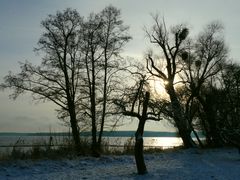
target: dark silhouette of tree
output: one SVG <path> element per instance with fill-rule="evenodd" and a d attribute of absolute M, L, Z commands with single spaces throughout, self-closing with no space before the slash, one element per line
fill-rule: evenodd
<path fill-rule="evenodd" d="M 222 87 L 219 91 L 218 89 L 220 95 L 218 99 L 217 106 L 217 118 L 219 119 L 217 122 L 218 131 L 220 132 L 220 136 L 221 136 L 224 143 L 233 145 L 239 148 L 240 150 L 240 118 L 239 120 L 240 112 L 240 68 L 238 64 L 226 64 L 223 69 L 222 72 Z"/>
<path fill-rule="evenodd" d="M 9 88 L 13 90 L 10 98 L 16 99 L 21 94 L 27 92 L 31 92 L 34 100 L 41 101 L 50 101 L 59 106 L 61 110 L 67 113 L 68 117 L 70 117 L 70 123 L 75 144 L 78 152 L 80 148 L 80 142 L 78 122 L 76 118 L 76 101 L 80 98 L 80 94 L 79 90 L 81 78 L 81 66 L 79 48 L 79 32 L 81 28 L 82 19 L 76 10 L 68 9 L 61 12 L 59 11 L 54 15 L 49 15 L 46 19 L 41 22 L 44 31 L 38 42 L 39 47 L 35 50 L 40 53 L 43 52 L 44 57 L 42 59 L 41 65 L 35 66 L 28 62 L 22 63 L 20 64 L 21 72 L 17 74 L 10 73 L 5 78 L 5 83 L 1 84 L 1 87 L 5 89 Z"/>
<path fill-rule="evenodd" d="M 133 117 L 139 119 L 137 130 L 135 134 L 135 145 L 134 150 L 135 158 L 138 174 L 143 174 L 147 173 L 147 169 L 144 161 L 143 150 L 143 138 L 145 122 L 148 120 L 160 121 L 160 116 L 162 112 L 159 103 L 150 98 L 149 77 L 145 76 L 146 72 L 142 66 L 141 68 L 141 63 L 137 65 L 132 65 L 129 69 L 130 75 L 134 82 L 136 83 L 128 84 L 128 88 L 125 88 L 123 92 L 119 98 L 115 98 L 114 102 L 121 113 L 125 116 Z"/>
<path fill-rule="evenodd" d="M 81 47 L 81 51 L 84 52 L 85 73 L 86 75 L 85 81 L 86 87 L 82 92 L 88 96 L 82 104 L 85 112 L 91 120 L 92 132 L 92 148 L 94 156 L 99 156 L 103 132 L 107 114 L 110 114 L 111 105 L 111 100 L 110 96 L 116 95 L 116 90 L 120 83 L 119 72 L 121 68 L 121 59 L 120 53 L 123 47 L 131 38 L 128 34 L 129 27 L 124 25 L 120 15 L 121 15 L 119 10 L 112 6 L 107 6 L 104 10 L 97 14 L 91 14 L 88 19 L 84 24 L 82 35 L 84 39 L 84 42 Z M 97 132 L 99 132 L 98 139 L 97 136 Z"/>
<path fill-rule="evenodd" d="M 145 123 L 147 119 L 147 111 L 150 95 L 150 93 L 146 91 L 143 103 L 143 108 L 141 117 L 140 117 L 138 126 L 137 130 L 135 134 L 135 148 L 134 146 L 135 157 L 138 173 L 139 174 L 143 174 L 147 173 L 147 169 L 144 161 L 143 152 L 143 136 Z"/>
<path fill-rule="evenodd" d="M 38 43 L 39 47 L 35 51 L 44 53 L 41 65 L 35 66 L 27 62 L 21 64 L 22 72 L 15 75 L 11 73 L 5 77 L 5 83 L 0 86 L 3 88 L 12 88 L 14 92 L 11 97 L 16 98 L 21 94 L 27 91 L 32 92 L 34 100 L 51 101 L 59 106 L 58 113 L 58 117 L 71 126 L 76 147 L 80 149 L 79 127 L 87 128 L 91 125 L 92 135 L 92 149 L 98 151 L 101 144 L 106 118 L 110 116 L 111 106 L 111 96 L 116 95 L 118 87 L 121 81 L 118 72 L 121 71 L 122 59 L 120 54 L 124 46 L 131 38 L 128 34 L 129 27 L 124 25 L 121 19 L 121 14 L 119 10 L 112 6 L 108 6 L 99 13 L 95 14 L 93 13 L 85 20 L 81 17 L 76 10 L 67 9 L 54 15 L 50 15 L 47 19 L 42 22 L 42 27 L 44 28 L 44 32 Z M 96 135 L 99 130 L 99 136 Z"/>
<path fill-rule="evenodd" d="M 132 38 L 129 36 L 128 31 L 129 27 L 124 25 L 121 18 L 121 14 L 120 10 L 112 6 L 108 6 L 100 13 L 102 20 L 104 24 L 102 35 L 103 41 L 102 40 L 103 45 L 102 46 L 104 54 L 103 62 L 102 64 L 104 72 L 103 75 L 103 91 L 102 114 L 100 122 L 100 129 L 99 133 L 98 142 L 99 146 L 101 145 L 102 137 L 107 110 L 107 104 L 111 103 L 111 98 L 117 95 L 118 87 L 122 80 L 120 73 L 123 69 L 124 70 L 120 54 L 123 49 L 124 45 Z M 109 105 L 108 109 L 111 109 Z"/>
<path fill-rule="evenodd" d="M 206 145 L 209 146 L 220 146 L 222 145 L 222 141 L 220 135 L 220 131 L 219 127 L 220 123 L 220 119 L 218 115 L 218 110 L 222 108 L 219 105 L 221 102 L 222 93 L 220 89 L 218 89 L 210 84 L 209 85 L 205 85 L 205 86 L 201 91 L 201 98 L 205 101 L 201 102 L 200 101 L 201 107 L 201 116 L 200 116 L 203 132 L 205 133 L 206 139 Z M 204 104 L 204 105 L 201 104 L 205 103 Z"/>
<path fill-rule="evenodd" d="M 151 75 L 161 79 L 165 82 L 165 88 L 169 96 L 171 101 L 172 111 L 173 118 L 177 128 L 178 128 L 179 134 L 183 141 L 184 145 L 186 148 L 195 146 L 191 136 L 191 129 L 188 121 L 185 117 L 183 106 L 180 102 L 176 92 L 175 85 L 175 80 L 176 76 L 181 70 L 178 66 L 181 59 L 183 45 L 188 35 L 189 31 L 184 25 L 180 25 L 176 26 L 169 32 L 166 27 L 164 20 L 161 22 L 158 16 L 154 16 L 154 24 L 151 29 L 146 31 L 151 43 L 155 44 L 156 46 L 163 55 L 163 58 L 155 58 L 151 52 L 147 54 L 146 61 L 147 59 L 147 67 L 148 71 Z M 166 72 L 163 66 L 166 67 Z"/>
<path fill-rule="evenodd" d="M 199 123 L 200 116 L 199 112 L 201 108 L 201 104 L 195 99 L 191 99 L 191 101 L 188 100 L 191 98 L 191 94 L 187 86 L 181 86 L 176 89 L 180 102 L 184 105 L 185 109 L 185 116 L 187 120 L 188 118 L 189 125 L 191 130 L 194 134 L 197 140 L 200 147 L 202 147 L 204 146 L 201 140 L 197 131 L 201 130 L 202 127 L 200 121 Z"/>
<path fill-rule="evenodd" d="M 191 106 L 194 102 L 199 101 L 205 113 L 204 124 L 209 126 L 210 130 L 209 132 L 206 128 L 207 137 L 211 139 L 213 144 L 220 144 L 219 139 L 220 141 L 219 135 L 215 127 L 216 123 L 213 106 L 214 98 L 217 98 L 212 94 L 201 94 L 201 89 L 204 93 L 204 85 L 211 83 L 212 80 L 216 82 L 213 78 L 217 76 L 221 70 L 222 66 L 226 59 L 228 54 L 227 50 L 222 33 L 223 27 L 219 22 L 212 22 L 205 27 L 204 32 L 200 33 L 196 40 L 192 42 L 189 41 L 187 45 L 185 51 L 184 49 L 182 55 L 184 70 L 184 76 L 182 78 L 186 85 L 189 95 L 187 98 L 185 106 L 185 111 L 186 117 L 189 121 L 190 126 L 192 126 L 192 120 L 194 116 L 191 115 Z M 211 132 L 212 135 L 208 134 Z M 207 92 L 210 93 L 210 91 Z"/>

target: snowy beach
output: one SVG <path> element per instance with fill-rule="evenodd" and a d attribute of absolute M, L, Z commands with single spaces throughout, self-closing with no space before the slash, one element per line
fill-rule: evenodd
<path fill-rule="evenodd" d="M 168 179 L 196 180 L 200 179 L 209 180 L 235 180 L 240 179 L 240 155 L 237 149 L 231 148 L 225 148 L 221 149 L 208 149 L 202 150 L 198 149 L 178 150 L 171 152 L 165 152 L 153 154 L 145 154 L 145 160 L 149 174 L 141 175 L 137 175 L 134 156 L 130 155 L 121 155 L 117 156 L 113 155 L 106 155 L 99 158 L 88 157 L 64 158 L 57 160 L 21 160 L 5 162 L 0 162 L 0 179 L 2 180 L 6 179 L 12 180 L 45 179 L 69 179 L 67 180 L 74 179 L 163 179 L 170 180 Z"/>

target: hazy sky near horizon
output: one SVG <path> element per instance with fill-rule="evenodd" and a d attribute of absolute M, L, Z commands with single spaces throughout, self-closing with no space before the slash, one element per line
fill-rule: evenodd
<path fill-rule="evenodd" d="M 57 10 L 63 10 L 69 7 L 77 10 L 83 16 L 88 16 L 90 12 L 98 12 L 108 5 L 113 5 L 121 10 L 123 19 L 125 24 L 130 26 L 130 35 L 134 38 L 128 44 L 124 53 L 126 55 L 142 59 L 145 51 L 150 47 L 143 30 L 144 26 L 149 27 L 152 23 L 151 13 L 155 14 L 157 13 L 165 18 L 166 24 L 169 26 L 181 23 L 187 23 L 190 28 L 190 35 L 194 36 L 201 31 L 204 25 L 214 20 L 218 20 L 222 22 L 225 28 L 225 38 L 230 51 L 230 56 L 235 62 L 240 62 L 240 10 L 240 1 L 236 0 L 180 0 L 108 0 L 20 0 L 0 0 L 0 83 L 3 83 L 3 78 L 10 70 L 14 72 L 19 72 L 19 67 L 18 62 L 27 60 L 35 64 L 39 63 L 41 59 L 33 52 L 33 48 L 37 46 L 37 42 L 42 32 L 40 22 L 46 18 L 48 14 L 55 14 Z M 55 106 L 51 103 L 37 104 L 31 101 L 31 98 L 27 95 L 22 96 L 15 101 L 8 99 L 9 91 L 0 92 L 0 132 L 12 131 L 23 132 L 28 132 L 53 131 L 60 131 L 65 129 L 57 119 L 54 110 Z M 168 130 L 160 123 L 152 123 L 146 122 L 146 130 Z M 132 129 L 136 129 L 136 122 L 121 128 L 127 130 Z"/>

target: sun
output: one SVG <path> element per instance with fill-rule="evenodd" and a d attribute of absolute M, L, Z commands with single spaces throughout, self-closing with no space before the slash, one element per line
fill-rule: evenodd
<path fill-rule="evenodd" d="M 168 99 L 169 97 L 166 91 L 165 86 L 167 83 L 167 82 L 160 79 L 154 79 L 150 81 L 150 84 L 151 90 L 155 96 L 160 97 L 164 99 Z"/>

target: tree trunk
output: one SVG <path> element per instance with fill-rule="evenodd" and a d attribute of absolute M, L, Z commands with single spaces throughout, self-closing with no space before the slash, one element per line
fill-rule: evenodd
<path fill-rule="evenodd" d="M 69 104 L 70 121 L 71 126 L 72 130 L 72 133 L 75 145 L 76 152 L 79 153 L 81 148 L 80 141 L 80 136 L 78 127 L 76 117 L 75 109 L 75 105 L 71 104 L 70 106 Z"/>
<path fill-rule="evenodd" d="M 81 149 L 80 141 L 80 137 L 78 128 L 77 124 L 76 117 L 71 117 L 70 121 L 72 130 L 73 140 L 74 138 L 76 152 L 79 153 Z"/>
<path fill-rule="evenodd" d="M 69 81 L 70 81 L 68 73 L 67 65 L 66 61 L 67 57 L 67 43 L 65 45 L 64 52 L 63 61 L 63 65 L 62 69 L 64 74 L 65 80 L 66 91 L 67 99 L 68 110 L 70 117 L 70 122 L 72 130 L 73 140 L 74 138 L 76 152 L 79 153 L 80 149 L 80 138 L 77 121 L 76 117 L 74 97 L 75 95 L 75 93 L 71 92 L 72 87 L 71 86 Z M 67 41 L 67 39 L 66 38 L 66 43 Z"/>
<path fill-rule="evenodd" d="M 96 82 L 95 67 L 94 52 L 92 52 L 92 61 L 91 59 L 92 70 L 91 74 L 92 78 L 92 83 L 90 84 L 91 88 L 90 100 L 91 104 L 91 110 L 92 128 L 92 144 L 91 148 L 93 157 L 99 157 L 100 155 L 98 148 L 99 146 L 97 142 L 97 133 L 96 116 Z"/>
<path fill-rule="evenodd" d="M 179 101 L 177 97 L 176 93 L 174 89 L 174 87 L 169 84 L 168 83 L 167 91 L 170 97 L 172 108 L 173 113 L 173 117 L 179 132 L 179 136 L 182 138 L 183 142 L 185 148 L 190 148 L 195 146 L 195 144 L 191 137 L 191 130 L 188 121 L 184 116 L 184 113 Z"/>
<path fill-rule="evenodd" d="M 143 110 L 141 118 L 139 120 L 138 128 L 135 134 L 135 141 L 136 139 L 134 151 L 135 153 L 135 157 L 138 174 L 145 174 L 147 173 L 147 169 L 144 161 L 143 150 L 143 138 L 144 126 L 146 121 L 147 115 L 147 111 L 149 99 L 150 94 L 148 93 L 150 92 L 146 92 L 146 93 L 143 105 Z"/>
<path fill-rule="evenodd" d="M 195 136 L 196 137 L 200 147 L 203 147 L 203 144 L 199 137 L 197 133 L 192 126 L 191 124 L 191 128 Z"/>
<path fill-rule="evenodd" d="M 107 60 L 106 47 L 105 50 L 105 60 L 104 64 L 105 62 L 104 67 L 104 80 L 103 84 L 104 82 L 103 93 L 103 102 L 102 115 L 101 124 L 98 140 L 99 151 L 101 152 L 101 148 L 102 136 L 104 128 L 105 118 L 106 112 L 107 96 L 107 74 L 108 76 L 107 69 L 108 69 L 107 66 L 108 68 Z"/>
<path fill-rule="evenodd" d="M 136 141 L 134 150 L 135 154 L 135 158 L 138 174 L 145 174 L 147 173 L 147 169 L 144 161 L 143 150 L 143 138 L 140 134 L 140 133 L 137 132 L 135 135 Z"/>
<path fill-rule="evenodd" d="M 185 117 L 187 118 L 189 125 L 189 126 L 191 130 L 194 134 L 197 139 L 198 142 L 200 147 L 203 147 L 203 144 L 200 139 L 192 124 L 193 116 L 195 114 L 192 114 L 191 110 L 190 110 L 192 106 L 191 107 L 193 100 L 195 91 L 189 98 L 187 101 L 186 105 L 185 106 Z"/>
<path fill-rule="evenodd" d="M 96 120 L 96 116 L 95 103 L 95 97 L 93 98 L 92 96 L 91 98 L 91 112 L 92 118 L 91 116 L 92 122 L 92 146 L 91 144 L 92 155 L 95 157 L 99 157 L 100 153 L 99 155 L 98 149 L 97 138 L 96 139 L 97 135 Z"/>

